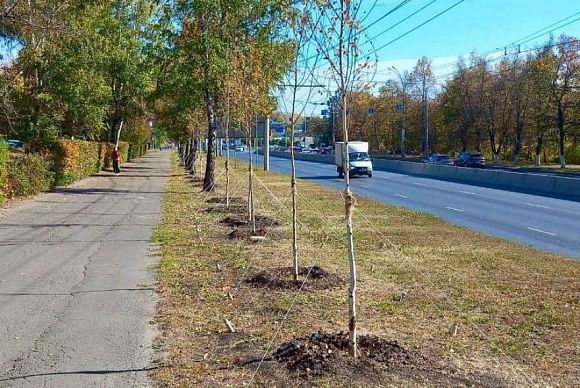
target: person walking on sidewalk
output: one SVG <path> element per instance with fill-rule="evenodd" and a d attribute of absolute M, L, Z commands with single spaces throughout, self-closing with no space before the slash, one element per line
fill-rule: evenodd
<path fill-rule="evenodd" d="M 116 174 L 120 173 L 120 153 L 118 150 L 118 146 L 115 146 L 115 147 L 112 153 L 113 169 L 114 173 Z"/>

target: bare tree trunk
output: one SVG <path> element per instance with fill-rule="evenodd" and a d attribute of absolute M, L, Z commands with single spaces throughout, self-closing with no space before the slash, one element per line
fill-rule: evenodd
<path fill-rule="evenodd" d="M 191 158 L 190 167 L 189 171 L 191 175 L 195 175 L 196 171 L 197 151 L 197 143 L 195 137 L 192 137 L 191 142 L 191 148 L 190 146 L 191 152 Z"/>
<path fill-rule="evenodd" d="M 350 183 L 348 145 L 348 132 L 346 112 L 346 93 L 343 93 L 343 110 L 342 115 L 343 120 L 344 158 L 346 168 L 345 177 L 344 195 L 346 228 L 347 234 L 348 249 L 350 276 L 349 301 L 349 338 L 352 355 L 357 358 L 357 333 L 356 310 L 356 294 L 357 288 L 355 251 L 353 235 L 353 229 L 352 214 L 356 201 L 350 189 Z"/>
<path fill-rule="evenodd" d="M 296 174 L 296 168 L 294 146 L 295 125 L 294 120 L 294 112 L 292 112 L 291 123 L 291 184 L 292 206 L 292 247 L 293 269 L 293 276 L 294 280 L 298 280 L 299 271 L 298 260 L 297 216 L 297 197 Z"/>
<path fill-rule="evenodd" d="M 215 187 L 215 160 L 216 156 L 215 147 L 216 131 L 217 133 L 215 113 L 213 106 L 213 101 L 207 90 L 206 96 L 208 127 L 208 133 L 207 152 L 204 181 L 203 186 L 203 191 L 213 191 Z"/>
<path fill-rule="evenodd" d="M 347 89 L 344 59 L 344 30 L 346 26 L 344 20 L 341 20 L 340 27 L 338 63 L 342 104 L 342 123 L 344 147 L 343 152 L 345 167 L 344 192 L 345 216 L 350 275 L 349 300 L 349 335 L 350 349 L 353 357 L 357 358 L 357 333 L 356 300 L 357 283 L 356 272 L 356 262 L 353 232 L 353 227 L 352 214 L 356 201 L 350 189 L 349 158 L 348 147 L 347 100 Z M 404 105 L 403 119 L 403 123 L 401 156 L 404 157 L 404 137 L 406 108 Z M 341 8 L 343 11 L 346 4 L 347 8 L 351 3 L 345 3 L 346 0 L 341 0 Z M 406 101 L 402 102 L 405 106 Z"/>
<path fill-rule="evenodd" d="M 562 169 L 566 167 L 565 154 L 565 139 L 566 133 L 564 125 L 564 112 L 561 104 L 558 104 L 557 124 L 559 133 L 559 142 L 560 162 L 560 166 Z"/>
<path fill-rule="evenodd" d="M 115 146 L 118 147 L 120 142 L 120 138 L 124 122 L 125 121 L 121 120 L 119 126 L 117 133 L 116 132 Z"/>

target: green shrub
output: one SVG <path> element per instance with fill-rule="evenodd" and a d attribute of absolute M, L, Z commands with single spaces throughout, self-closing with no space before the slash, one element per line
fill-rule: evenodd
<path fill-rule="evenodd" d="M 57 185 L 66 185 L 88 176 L 92 175 L 107 167 L 110 162 L 110 152 L 112 152 L 112 144 L 104 143 L 62 139 L 57 142 L 54 153 L 54 165 Z"/>
<path fill-rule="evenodd" d="M 7 172 L 7 162 L 9 158 L 9 149 L 7 144 L 1 136 L 0 138 L 0 204 L 4 202 L 6 196 L 5 187 L 6 178 Z"/>
<path fill-rule="evenodd" d="M 0 141 L 0 204 L 7 198 L 18 196 L 30 195 L 50 189 L 52 185 L 67 185 L 112 166 L 111 158 L 114 148 L 114 144 L 62 139 L 57 141 L 49 158 L 38 154 L 29 154 L 11 153 L 5 141 Z M 141 156 L 146 151 L 146 146 L 133 146 L 126 142 L 119 142 L 119 149 L 122 162 Z"/>
<path fill-rule="evenodd" d="M 580 164 L 580 145 L 575 146 L 577 147 L 569 147 L 566 152 L 566 162 L 569 164 Z"/>
<path fill-rule="evenodd" d="M 33 195 L 50 189 L 53 183 L 54 174 L 51 170 L 52 166 L 50 161 L 46 159 L 40 154 L 11 154 L 6 166 L 6 176 L 4 188 L 6 197 L 10 198 L 18 196 L 24 196 Z"/>
<path fill-rule="evenodd" d="M 129 160 L 132 160 L 138 158 L 142 156 L 146 153 L 147 149 L 147 145 L 145 144 L 141 145 L 135 144 L 130 144 L 129 149 Z"/>
<path fill-rule="evenodd" d="M 119 142 L 119 150 L 121 157 L 121 161 L 122 163 L 130 160 L 129 154 L 130 144 L 127 142 Z"/>

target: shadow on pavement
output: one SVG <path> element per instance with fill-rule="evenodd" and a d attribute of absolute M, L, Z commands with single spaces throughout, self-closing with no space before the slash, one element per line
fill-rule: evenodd
<path fill-rule="evenodd" d="M 153 291 L 154 289 L 150 287 L 146 287 L 142 288 L 123 288 L 111 289 L 95 290 L 77 291 L 69 293 L 20 293 L 0 292 L 0 296 L 7 296 L 5 297 L 12 296 L 72 296 L 80 294 L 100 293 L 113 292 L 136 291 Z"/>
<path fill-rule="evenodd" d="M 89 370 L 73 371 L 55 372 L 51 372 L 32 374 L 25 375 L 6 378 L 0 378 L 0 382 L 4 382 L 13 381 L 36 377 L 50 376 L 69 375 L 100 375 L 117 374 L 126 373 L 147 372 L 152 371 L 158 369 L 158 367 L 146 367 L 142 368 L 127 369 L 113 370 Z"/>

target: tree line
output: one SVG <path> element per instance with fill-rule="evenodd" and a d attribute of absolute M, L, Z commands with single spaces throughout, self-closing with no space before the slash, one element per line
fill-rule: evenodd
<path fill-rule="evenodd" d="M 492 59 L 473 54 L 467 59 L 459 58 L 454 71 L 442 82 L 435 76 L 432 61 L 421 57 L 413 69 L 383 83 L 378 92 L 357 88 L 349 93 L 350 108 L 347 117 L 351 132 L 357 139 L 369 141 L 372 150 L 379 153 L 400 154 L 401 150 L 415 154 L 433 152 L 455 153 L 461 151 L 480 151 L 493 161 L 537 163 L 558 162 L 564 167 L 567 161 L 580 164 L 580 40 L 569 36 L 561 36 L 557 40 L 551 39 L 537 49 L 503 55 Z M 339 109 L 336 96 L 331 96 L 328 120 L 313 120 L 311 129 L 322 142 L 329 142 L 336 127 L 340 125 Z"/>

